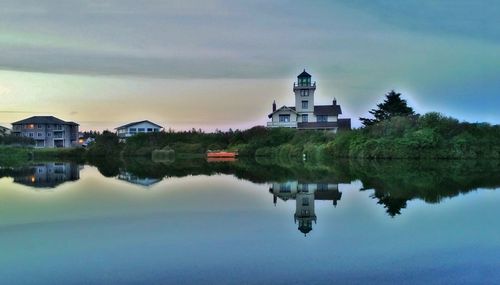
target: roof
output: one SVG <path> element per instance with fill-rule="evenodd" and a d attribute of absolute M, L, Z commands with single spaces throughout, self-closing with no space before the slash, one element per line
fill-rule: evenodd
<path fill-rule="evenodd" d="M 6 130 L 10 130 L 10 129 L 6 127 L 0 126 L 0 129 Z"/>
<path fill-rule="evenodd" d="M 310 79 L 311 75 L 305 71 L 305 68 L 302 73 L 301 73 L 296 77 L 300 78 L 309 77 Z"/>
<path fill-rule="evenodd" d="M 314 106 L 314 114 L 317 115 L 337 116 L 342 113 L 340 105 L 317 105 L 319 106 Z"/>
<path fill-rule="evenodd" d="M 114 129 L 118 129 L 127 128 L 131 126 L 143 123 L 149 123 L 159 128 L 163 128 L 163 127 L 148 120 L 142 120 L 144 121 L 139 121 L 126 124 L 116 128 Z"/>
<path fill-rule="evenodd" d="M 283 106 L 279 108 L 275 111 L 268 115 L 269 118 L 271 118 L 273 114 L 275 114 L 277 112 L 284 110 L 289 110 L 295 113 L 296 113 L 295 107 L 288 107 L 284 105 L 285 106 Z"/>
<path fill-rule="evenodd" d="M 57 124 L 74 125 L 78 125 L 77 123 L 73 122 L 67 122 L 53 116 L 34 116 L 29 118 L 12 123 L 12 125 L 25 124 Z"/>

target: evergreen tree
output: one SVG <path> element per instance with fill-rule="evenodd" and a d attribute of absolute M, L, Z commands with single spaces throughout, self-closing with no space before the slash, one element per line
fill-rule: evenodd
<path fill-rule="evenodd" d="M 386 98 L 383 103 L 377 104 L 377 109 L 373 109 L 368 112 L 373 115 L 375 119 L 364 118 L 360 118 L 360 120 L 364 126 L 369 126 L 390 118 L 396 116 L 408 116 L 415 115 L 414 110 L 408 106 L 406 100 L 400 98 L 401 94 L 392 90 L 386 94 Z"/>

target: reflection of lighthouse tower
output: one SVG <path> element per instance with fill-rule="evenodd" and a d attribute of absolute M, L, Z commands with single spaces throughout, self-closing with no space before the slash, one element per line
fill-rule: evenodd
<path fill-rule="evenodd" d="M 303 187 L 306 189 L 301 189 L 296 196 L 296 211 L 294 217 L 296 224 L 298 220 L 298 229 L 305 235 L 312 230 L 312 224 L 313 220 L 316 224 L 316 219 L 314 203 L 314 191 L 309 192 L 307 187 Z M 303 186 L 307 186 L 307 184 L 301 184 Z"/>

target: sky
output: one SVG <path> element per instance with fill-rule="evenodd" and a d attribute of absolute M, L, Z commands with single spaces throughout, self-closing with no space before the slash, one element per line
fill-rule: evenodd
<path fill-rule="evenodd" d="M 437 111 L 462 120 L 500 124 L 500 2 L 493 0 L 435 0 L 263 1 L 205 0 L 201 1 L 125 0 L 0 0 L 0 125 L 9 126 L 11 122 L 35 115 L 53 115 L 63 119 L 80 123 L 82 130 L 111 129 L 128 122 L 147 119 L 176 130 L 199 128 L 206 130 L 243 129 L 266 123 L 274 99 L 279 106 L 294 104 L 292 86 L 298 74 L 305 68 L 317 83 L 316 104 L 330 104 L 334 96 L 342 107 L 344 118 L 352 118 L 355 128 L 360 125 L 357 117 L 368 116 L 367 112 L 383 99 L 385 93 L 395 88 L 418 113 Z"/>

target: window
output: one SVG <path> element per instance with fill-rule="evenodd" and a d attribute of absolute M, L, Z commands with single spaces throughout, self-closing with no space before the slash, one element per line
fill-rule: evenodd
<path fill-rule="evenodd" d="M 129 133 L 134 134 L 138 131 L 137 130 L 136 128 L 129 128 Z"/>
<path fill-rule="evenodd" d="M 301 184 L 300 190 L 303 192 L 308 192 L 309 190 L 309 184 Z"/>
<path fill-rule="evenodd" d="M 153 132 L 153 129 L 152 128 L 148 128 L 147 131 L 148 132 Z"/>
<path fill-rule="evenodd" d="M 139 128 L 137 129 L 139 133 L 141 133 L 145 132 L 145 128 Z"/>
<path fill-rule="evenodd" d="M 309 199 L 307 197 L 303 197 L 305 198 L 302 198 L 302 205 L 304 206 L 308 206 L 309 204 Z"/>
<path fill-rule="evenodd" d="M 34 127 L 34 124 L 30 124 L 26 125 L 26 128 L 29 129 L 34 129 L 35 125 Z"/>
<path fill-rule="evenodd" d="M 51 125 L 47 125 L 47 129 L 51 129 Z"/>
<path fill-rule="evenodd" d="M 328 189 L 328 184 L 324 183 L 321 183 L 317 184 L 317 190 L 320 191 L 327 191 Z"/>
<path fill-rule="evenodd" d="M 160 130 L 158 128 L 154 128 L 153 130 L 154 132 L 158 132 Z"/>
<path fill-rule="evenodd" d="M 302 86 L 309 86 L 310 84 L 310 78 L 300 78 L 299 81 L 299 85 Z"/>
<path fill-rule="evenodd" d="M 308 101 L 302 101 L 302 109 L 308 109 Z"/>
<path fill-rule="evenodd" d="M 326 115 L 318 115 L 317 117 L 317 121 L 320 122 L 327 122 L 328 120 L 328 116 Z"/>
<path fill-rule="evenodd" d="M 52 134 L 49 132 L 47 133 L 47 137 L 51 137 Z"/>
<path fill-rule="evenodd" d="M 303 96 L 309 96 L 309 90 L 300 90 L 300 95 Z"/>
<path fill-rule="evenodd" d="M 291 191 L 291 184 L 287 183 L 284 183 L 280 185 L 280 193 L 290 193 Z"/>
<path fill-rule="evenodd" d="M 30 132 L 29 135 L 29 137 L 34 137 L 34 133 L 32 132 Z"/>
<path fill-rule="evenodd" d="M 39 123 L 37 126 L 38 129 L 41 129 L 42 127 L 41 123 L 40 125 Z"/>
<path fill-rule="evenodd" d="M 308 122 L 308 114 L 302 114 L 302 122 Z"/>
<path fill-rule="evenodd" d="M 42 137 L 42 133 L 38 132 L 37 135 L 38 137 Z"/>
<path fill-rule="evenodd" d="M 290 122 L 290 115 L 288 114 L 286 115 L 279 115 L 279 122 Z"/>

